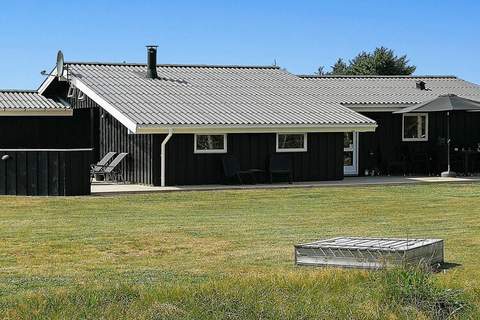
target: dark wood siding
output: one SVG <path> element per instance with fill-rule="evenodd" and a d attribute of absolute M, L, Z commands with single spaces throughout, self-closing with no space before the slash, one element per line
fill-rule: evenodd
<path fill-rule="evenodd" d="M 60 97 L 66 100 L 74 110 L 74 118 L 76 119 L 78 115 L 82 115 L 82 130 L 84 138 L 83 139 L 88 142 L 88 147 L 93 148 L 92 157 L 92 161 L 98 161 L 100 156 L 99 147 L 99 111 L 100 107 L 92 100 L 86 96 L 81 100 L 78 99 L 79 90 L 75 88 L 73 97 L 67 97 L 68 87 L 69 89 L 69 83 L 65 81 L 59 81 L 56 77 L 49 87 L 45 91 L 43 95 L 50 98 L 56 98 Z"/>
<path fill-rule="evenodd" d="M 54 117 L 48 116 L 6 116 L 0 117 L 0 148 L 90 148 L 92 140 L 90 128 L 90 110 L 74 110 L 73 116 L 58 116 Z"/>
<path fill-rule="evenodd" d="M 174 134 L 167 145 L 166 180 L 167 185 L 217 184 L 225 181 L 221 160 L 224 154 L 194 154 L 194 134 Z M 308 133 L 308 152 L 287 153 L 291 158 L 294 181 L 335 180 L 343 178 L 343 133 Z M 275 153 L 276 137 L 275 133 L 263 134 L 227 134 L 228 142 L 227 146 L 228 154 L 233 155 L 239 160 L 242 169 L 249 169 L 253 168 L 266 169 L 270 155 Z M 158 138 L 158 143 L 162 143 L 163 135 Z M 159 176 L 155 183 L 159 185 Z"/>
<path fill-rule="evenodd" d="M 153 156 L 158 144 L 153 142 L 159 137 L 154 135 L 145 135 L 129 134 L 128 129 L 95 102 L 88 97 L 82 100 L 78 100 L 78 91 L 76 90 L 73 98 L 67 98 L 76 112 L 83 112 L 89 116 L 89 137 L 91 137 L 90 143 L 93 149 L 93 158 L 95 162 L 110 151 L 118 152 L 127 152 L 128 156 L 121 165 L 122 175 L 125 180 L 133 183 L 150 184 L 155 184 L 154 178 L 161 170 L 154 168 L 154 162 L 157 161 L 159 166 L 159 159 L 154 159 Z M 54 91 L 53 89 L 47 94 L 66 96 L 66 92 L 69 88 L 63 83 L 59 83 Z M 158 151 L 158 158 L 160 154 Z"/>
<path fill-rule="evenodd" d="M 377 167 L 384 172 L 389 162 L 398 158 L 400 153 L 407 154 L 408 157 L 417 152 L 427 152 L 432 159 L 433 169 L 436 173 L 440 172 L 446 168 L 446 114 L 442 112 L 428 114 L 428 141 L 422 142 L 402 142 L 402 115 L 385 112 L 378 112 L 376 113 L 362 113 L 366 116 L 377 121 L 378 127 L 374 133 L 360 133 L 359 142 L 359 173 L 362 174 L 365 169 L 369 169 Z M 452 147 L 476 147 L 480 140 L 480 113 L 454 112 L 451 116 L 451 127 Z"/>
<path fill-rule="evenodd" d="M 9 159 L 0 160 L 0 195 L 28 195 L 32 196 L 41 195 L 63 196 L 70 195 L 86 195 L 90 194 L 90 176 L 91 150 L 74 151 L 58 150 L 5 150 L 0 150 L 0 158 L 7 154 Z"/>
<path fill-rule="evenodd" d="M 99 137 L 99 148 L 101 157 L 107 153 L 113 151 L 118 153 L 125 152 L 129 154 L 122 165 L 122 174 L 125 180 L 136 183 L 149 184 L 154 184 L 153 156 L 155 136 L 151 135 L 128 134 L 128 129 L 108 113 L 102 109 L 100 110 Z"/>

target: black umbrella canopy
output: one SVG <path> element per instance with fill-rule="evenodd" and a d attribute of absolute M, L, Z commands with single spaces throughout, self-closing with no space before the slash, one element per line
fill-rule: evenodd
<path fill-rule="evenodd" d="M 480 101 L 476 101 L 460 97 L 453 94 L 446 95 L 442 95 L 432 100 L 417 105 L 412 106 L 393 112 L 396 113 L 421 112 L 431 112 L 454 111 L 480 111 Z"/>

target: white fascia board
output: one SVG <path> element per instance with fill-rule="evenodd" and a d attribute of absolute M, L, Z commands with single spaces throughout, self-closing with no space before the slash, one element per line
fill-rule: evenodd
<path fill-rule="evenodd" d="M 390 112 L 390 113 L 403 109 L 403 108 L 415 105 L 416 104 L 341 104 L 344 106 L 354 111 L 359 112 Z"/>
<path fill-rule="evenodd" d="M 32 151 L 53 151 L 68 152 L 87 151 L 93 151 L 93 149 L 91 148 L 82 148 L 64 149 L 13 149 L 9 148 L 11 149 L 0 149 L 1 152 L 6 152 L 4 151 L 10 152 L 15 151 L 19 152 Z"/>
<path fill-rule="evenodd" d="M 193 126 L 189 127 L 173 126 L 147 126 L 149 125 L 138 126 L 136 132 L 138 134 L 163 134 L 168 133 L 169 129 L 174 128 L 176 134 L 185 133 L 267 133 L 275 133 L 280 132 L 284 133 L 313 132 L 374 132 L 378 124 L 368 124 L 362 125 L 358 124 L 356 125 L 301 125 L 265 126 L 225 126 Z"/>
<path fill-rule="evenodd" d="M 57 109 L 51 108 L 53 109 L 0 109 L 0 117 L 3 116 L 72 116 L 73 114 L 73 109 Z"/>
<path fill-rule="evenodd" d="M 38 93 L 42 95 L 43 95 L 44 92 L 50 85 L 56 77 L 57 76 L 57 72 L 56 67 L 47 77 L 37 90 Z"/>
<path fill-rule="evenodd" d="M 127 117 L 94 91 L 87 86 L 77 78 L 72 77 L 71 82 L 74 86 L 80 90 L 91 99 L 111 115 L 121 123 L 128 129 L 133 133 L 137 133 L 137 124 Z"/>

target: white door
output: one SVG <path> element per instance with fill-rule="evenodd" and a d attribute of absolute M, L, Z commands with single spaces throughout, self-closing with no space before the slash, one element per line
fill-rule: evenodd
<path fill-rule="evenodd" d="M 358 132 L 345 132 L 344 135 L 344 175 L 357 175 L 358 173 Z"/>

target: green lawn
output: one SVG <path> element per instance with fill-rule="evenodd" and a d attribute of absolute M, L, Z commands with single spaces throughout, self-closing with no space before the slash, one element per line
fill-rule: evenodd
<path fill-rule="evenodd" d="M 386 292 L 382 272 L 314 268 L 293 266 L 293 244 L 323 238 L 342 235 L 367 236 L 428 237 L 445 238 L 446 261 L 462 265 L 433 276 L 434 284 L 444 288 L 462 289 L 471 305 L 460 317 L 473 319 L 479 317 L 480 293 L 480 184 L 424 184 L 420 185 L 303 189 L 191 192 L 119 196 L 59 198 L 0 197 L 0 317 L 5 318 L 63 319 L 67 318 L 206 319 L 278 319 L 398 319 L 428 318 L 428 314 L 410 304 L 393 301 Z"/>

